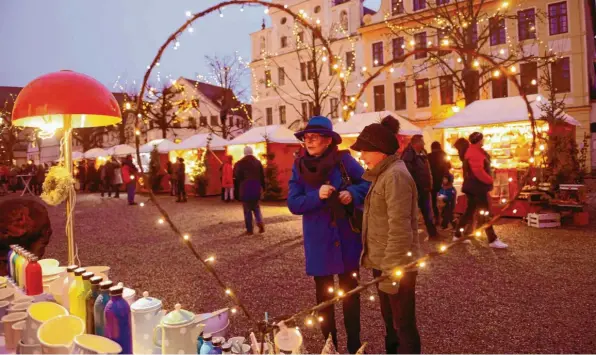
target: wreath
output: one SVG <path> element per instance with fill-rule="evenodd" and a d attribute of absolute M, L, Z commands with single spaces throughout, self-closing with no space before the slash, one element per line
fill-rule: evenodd
<path fill-rule="evenodd" d="M 73 188 L 74 180 L 66 168 L 61 166 L 55 166 L 50 168 L 43 184 L 43 191 L 41 196 L 42 200 L 49 205 L 56 206 L 65 201 L 68 196 L 69 190 Z"/>

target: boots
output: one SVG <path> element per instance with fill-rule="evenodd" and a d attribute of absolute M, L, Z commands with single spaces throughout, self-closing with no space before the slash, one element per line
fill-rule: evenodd
<path fill-rule="evenodd" d="M 265 230 L 264 223 L 258 223 L 257 225 L 259 229 L 259 233 L 261 233 L 261 234 L 265 232 Z"/>

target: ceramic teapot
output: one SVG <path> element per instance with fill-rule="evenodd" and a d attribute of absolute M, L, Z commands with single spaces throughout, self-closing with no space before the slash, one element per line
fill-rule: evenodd
<path fill-rule="evenodd" d="M 182 309 L 180 304 L 176 304 L 175 310 L 163 317 L 160 323 L 153 331 L 153 341 L 155 345 L 161 347 L 161 354 L 197 354 L 198 337 L 206 325 L 198 322 L 192 312 Z"/>
<path fill-rule="evenodd" d="M 152 339 L 153 331 L 160 323 L 166 312 L 162 308 L 162 301 L 153 297 L 149 297 L 148 292 L 144 291 L 143 297 L 134 302 L 131 306 L 132 329 L 133 335 L 133 352 L 136 354 L 151 354 L 156 353 Z M 157 353 L 161 353 L 161 349 L 159 347 Z"/>

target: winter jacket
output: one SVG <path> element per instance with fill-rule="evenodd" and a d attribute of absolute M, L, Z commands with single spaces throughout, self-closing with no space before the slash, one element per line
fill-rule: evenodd
<path fill-rule="evenodd" d="M 121 170 L 122 172 L 122 179 L 125 184 L 128 184 L 135 181 L 135 176 L 137 172 L 136 166 L 135 168 L 132 164 L 132 163 L 127 162 L 123 163 Z"/>
<path fill-rule="evenodd" d="M 222 169 L 222 187 L 225 188 L 230 188 L 234 186 L 233 175 L 233 169 L 232 164 L 228 163 L 224 163 Z"/>
<path fill-rule="evenodd" d="M 362 242 L 360 234 L 352 232 L 348 218 L 342 218 L 332 221 L 332 214 L 328 204 L 328 200 L 320 200 L 319 195 L 320 186 L 313 186 L 307 183 L 301 178 L 295 163 L 289 183 L 288 207 L 293 214 L 303 215 L 303 233 L 307 276 L 324 276 L 338 274 L 359 269 L 359 259 L 362 249 Z M 341 155 L 341 161 L 347 173 L 350 177 L 352 184 L 345 189 L 352 194 L 354 208 L 362 209 L 364 200 L 370 184 L 361 178 L 364 170 L 358 162 L 348 154 Z M 339 165 L 329 173 L 329 183 L 339 191 L 343 182 L 341 170 Z"/>
<path fill-rule="evenodd" d="M 455 201 L 455 200 L 457 196 L 457 192 L 455 188 L 451 185 L 452 186 L 442 186 L 438 194 L 444 196 L 445 196 L 445 201 Z"/>
<path fill-rule="evenodd" d="M 122 172 L 120 166 L 117 166 L 114 170 L 114 178 L 112 182 L 113 185 L 119 185 L 123 183 L 122 174 Z"/>
<path fill-rule="evenodd" d="M 265 186 L 265 179 L 263 166 L 259 160 L 252 155 L 247 155 L 235 164 L 234 169 L 234 176 L 238 182 L 239 188 L 239 197 L 242 202 L 251 202 L 260 200 L 262 190 Z"/>
<path fill-rule="evenodd" d="M 451 167 L 450 161 L 447 161 L 447 154 L 442 150 L 433 150 L 428 156 L 428 160 L 431 171 L 432 180 L 433 182 L 432 187 L 434 191 L 438 191 L 441 187 L 443 177 L 448 174 Z"/>
<path fill-rule="evenodd" d="M 380 270 L 386 273 L 391 273 L 396 267 L 409 263 L 420 255 L 420 246 L 417 221 L 418 211 L 416 185 L 403 161 L 396 156 L 389 156 L 373 169 L 366 172 L 362 178 L 373 182 L 365 200 L 362 237 L 364 248 L 362 253 L 361 262 L 364 267 Z M 392 279 L 379 283 L 380 290 L 386 293 L 393 294 L 397 293 L 398 288 L 392 285 Z M 408 257 L 408 252 L 412 252 L 412 256 Z"/>
<path fill-rule="evenodd" d="M 472 173 L 476 179 L 483 183 L 487 185 L 492 185 L 494 181 L 491 175 L 490 166 L 490 158 L 487 152 L 481 147 L 477 145 L 470 145 L 466 152 L 464 158 L 468 165 Z"/>
<path fill-rule="evenodd" d="M 430 191 L 433 185 L 433 181 L 426 152 L 417 153 L 414 149 L 411 144 L 404 150 L 401 160 L 402 159 L 415 182 L 419 192 Z"/>

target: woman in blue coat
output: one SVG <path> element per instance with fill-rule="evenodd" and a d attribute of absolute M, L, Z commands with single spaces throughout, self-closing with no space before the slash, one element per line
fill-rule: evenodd
<path fill-rule="evenodd" d="M 333 298 L 338 290 L 333 283 L 335 274 L 339 280 L 339 290 L 346 292 L 358 286 L 359 268 L 359 260 L 362 250 L 361 236 L 356 224 L 350 222 L 350 215 L 354 214 L 355 209 L 361 209 L 370 184 L 362 179 L 364 168 L 346 151 L 339 151 L 338 146 L 343 139 L 333 130 L 331 121 L 325 117 L 312 117 L 305 129 L 295 134 L 297 138 L 304 142 L 306 152 L 304 156 L 297 158 L 294 164 L 292 177 L 289 183 L 288 207 L 292 213 L 303 216 L 303 233 L 307 275 L 314 277 L 316 288 L 316 302 L 320 303 Z M 360 299 L 357 294 L 343 299 L 344 324 L 346 329 L 349 353 L 355 353 L 360 347 Z M 329 307 L 319 312 L 322 317 L 321 328 L 326 339 L 330 333 L 337 348 L 337 331 L 335 323 L 334 307 Z"/>

